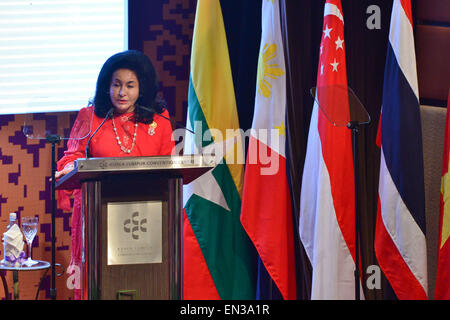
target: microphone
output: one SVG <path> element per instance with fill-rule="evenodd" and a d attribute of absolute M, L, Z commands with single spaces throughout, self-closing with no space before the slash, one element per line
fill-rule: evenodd
<path fill-rule="evenodd" d="M 102 126 L 108 118 L 109 117 L 111 116 L 114 110 L 114 108 L 110 108 L 101 124 L 100 124 L 94 132 L 90 137 L 88 140 L 86 147 L 85 154 L 86 152 L 86 159 L 88 159 L 90 157 L 89 152 L 89 144 L 91 140 L 93 137 Z"/>
<path fill-rule="evenodd" d="M 138 105 L 138 107 L 142 108 L 142 109 L 152 113 L 156 114 L 161 117 L 169 121 L 175 125 L 175 126 L 180 127 L 188 131 L 193 134 L 195 134 L 195 132 L 187 128 L 183 125 L 176 121 L 163 115 L 155 110 L 154 108 L 150 107 L 145 107 L 141 105 Z"/>

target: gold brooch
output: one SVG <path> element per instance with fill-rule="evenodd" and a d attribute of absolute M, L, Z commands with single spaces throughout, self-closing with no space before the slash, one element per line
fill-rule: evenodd
<path fill-rule="evenodd" d="M 154 120 L 151 124 L 149 124 L 148 134 L 150 135 L 154 135 L 155 134 L 155 130 L 157 126 L 157 124 Z"/>

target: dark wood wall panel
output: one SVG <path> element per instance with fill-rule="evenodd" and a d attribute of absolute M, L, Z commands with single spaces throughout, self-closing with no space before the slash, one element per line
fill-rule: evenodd
<path fill-rule="evenodd" d="M 420 20 L 426 21 L 439 22 L 450 22 L 450 0 L 416 0 L 416 18 Z"/>
<path fill-rule="evenodd" d="M 450 28 L 446 27 L 427 25 L 417 25 L 416 32 L 416 48 L 419 88 L 419 93 L 421 98 L 428 99 L 433 99 L 445 101 L 447 99 L 450 82 L 450 61 L 449 57 L 450 51 Z"/>
<path fill-rule="evenodd" d="M 415 0 L 415 29 L 416 55 L 418 74 L 419 92 L 422 103 L 446 107 L 447 103 L 448 92 L 450 84 L 450 59 L 448 59 L 450 51 L 450 0 Z"/>

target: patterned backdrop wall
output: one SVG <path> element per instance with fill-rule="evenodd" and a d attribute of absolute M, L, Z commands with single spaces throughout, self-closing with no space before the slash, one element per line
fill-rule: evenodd
<path fill-rule="evenodd" d="M 18 221 L 24 216 L 39 216 L 39 228 L 33 243 L 32 258 L 51 262 L 51 218 L 50 183 L 49 179 L 51 175 L 51 146 L 45 140 L 28 138 L 24 135 L 23 130 L 25 115 L 0 115 L 0 233 L 4 232 L 9 222 L 9 212 L 16 212 Z M 70 261 L 70 243 L 71 231 L 70 224 L 71 214 L 58 209 L 56 213 L 56 262 L 67 268 Z M 40 278 L 44 275 L 45 271 L 19 272 L 19 299 L 34 299 L 36 294 Z M 40 114 L 36 123 L 45 126 L 56 122 L 68 130 L 76 112 L 64 113 Z M 58 298 L 67 299 L 72 295 L 66 284 L 67 275 L 63 275 L 55 280 Z M 50 298 L 51 275 L 49 270 L 44 279 L 39 299 Z M 6 272 L 6 278 L 8 283 L 10 298 L 12 291 L 12 279 L 11 272 Z M 56 148 L 58 157 L 62 155 L 66 144 L 62 141 Z M 1 246 L 1 257 L 4 258 L 3 246 Z M 25 244 L 24 251 L 28 250 Z"/>
<path fill-rule="evenodd" d="M 51 262 L 51 203 L 50 198 L 51 146 L 43 140 L 26 138 L 22 131 L 26 115 L 0 115 L 0 234 L 2 235 L 8 225 L 10 212 L 16 212 L 19 219 L 23 216 L 39 216 L 39 228 L 33 244 L 33 258 Z M 147 54 L 154 64 L 159 76 L 161 96 L 166 100 L 168 110 L 175 120 L 185 122 L 186 117 L 190 51 L 195 11 L 195 0 L 154 0 L 150 1 L 134 0 L 129 2 L 129 48 L 140 50 Z M 68 276 L 67 269 L 70 261 L 71 213 L 58 209 L 56 213 L 56 263 L 61 264 L 67 271 L 56 279 L 57 300 L 73 299 L 73 292 L 67 285 Z M 38 299 L 50 299 L 51 271 L 41 271 L 19 272 L 19 299 L 35 299 L 39 281 L 43 277 L 42 289 L 39 294 Z M 42 127 L 57 124 L 67 132 L 69 131 L 77 112 L 60 113 L 40 114 L 35 117 Z M 11 272 L 4 272 L 11 299 L 13 282 Z M 57 147 L 57 158 L 62 157 L 66 144 L 63 140 Z M 5 299 L 2 286 L 0 284 L 0 299 Z M 3 259 L 3 247 L 0 245 L 0 255 Z"/>
<path fill-rule="evenodd" d="M 129 16 L 129 48 L 142 51 L 151 59 L 159 76 L 161 95 L 167 103 L 167 107 L 172 117 L 177 121 L 184 123 L 186 119 L 190 56 L 192 37 L 195 16 L 196 0 L 163 0 L 153 1 L 140 0 L 136 1 L 129 1 L 129 12 L 134 13 Z M 138 34 L 132 30 L 139 30 Z"/>

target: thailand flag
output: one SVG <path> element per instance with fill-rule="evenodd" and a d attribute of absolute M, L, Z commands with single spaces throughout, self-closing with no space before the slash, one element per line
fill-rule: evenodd
<path fill-rule="evenodd" d="M 375 239 L 375 252 L 380 266 L 399 299 L 427 299 L 427 261 L 426 254 L 424 176 L 420 111 L 412 20 L 411 5 L 410 0 L 395 0 L 393 4 L 385 70 L 382 105 L 377 142 L 381 149 L 379 189 L 379 198 Z"/>

